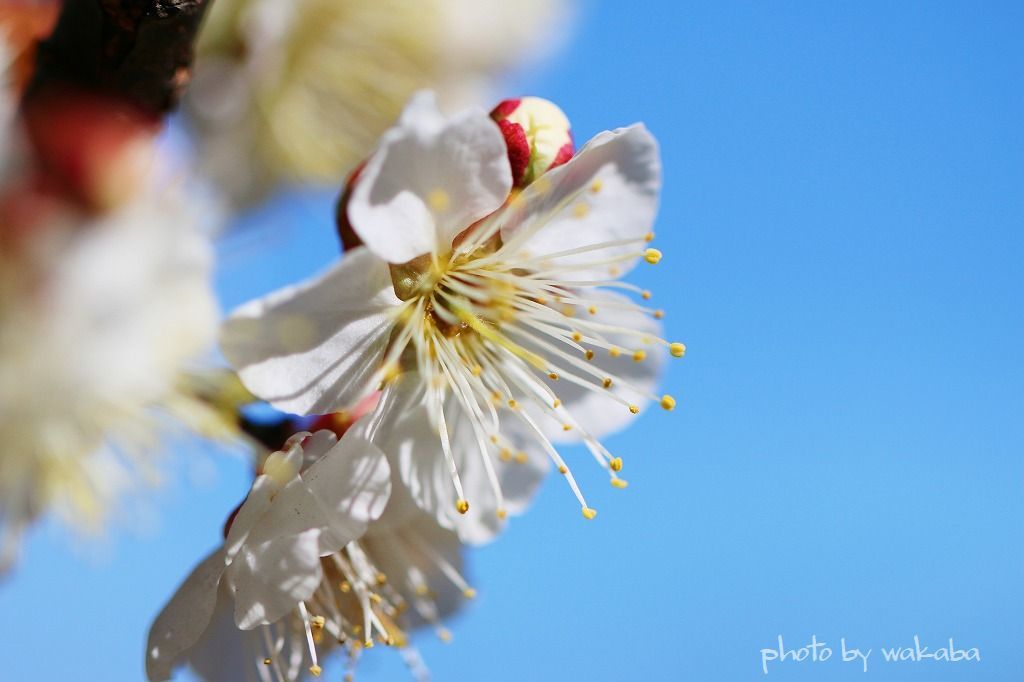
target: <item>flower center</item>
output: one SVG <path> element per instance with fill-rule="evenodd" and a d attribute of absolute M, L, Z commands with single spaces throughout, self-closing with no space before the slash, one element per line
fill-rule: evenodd
<path fill-rule="evenodd" d="M 652 401 L 669 411 L 676 406 L 672 396 L 658 396 L 632 379 L 620 361 L 642 363 L 661 345 L 680 358 L 686 350 L 682 344 L 668 342 L 652 333 L 650 325 L 637 322 L 644 317 L 663 318 L 663 313 L 621 297 L 610 297 L 603 293 L 612 288 L 633 291 L 648 301 L 650 293 L 618 280 L 621 263 L 640 258 L 653 265 L 660 261 L 662 253 L 645 245 L 653 236 L 604 242 L 536 256 L 523 249 L 528 233 L 503 244 L 495 222 L 462 233 L 447 257 L 428 254 L 390 269 L 396 293 L 401 300 L 382 378 L 386 383 L 400 374 L 417 374 L 425 389 L 428 405 L 452 476 L 458 512 L 469 511 L 454 455 L 448 425 L 454 421 L 449 411 L 456 409 L 468 417 L 501 518 L 505 512 L 495 461 L 511 461 L 511 453 L 524 451 L 521 443 L 513 443 L 509 432 L 523 433 L 548 456 L 565 477 L 588 519 L 597 514 L 585 501 L 570 470 L 549 439 L 552 427 L 576 434 L 610 476 L 612 485 L 622 489 L 627 483 L 618 477 L 623 461 L 609 453 L 567 410 L 556 388 L 563 385 L 605 395 L 635 416 L 643 401 Z M 607 271 L 607 278 L 581 281 L 578 272 Z M 599 353 L 606 353 L 611 362 L 594 361 Z"/>
<path fill-rule="evenodd" d="M 302 652 L 314 677 L 319 677 L 322 671 L 318 659 L 331 648 L 337 646 L 347 651 L 350 665 L 354 665 L 361 650 L 373 647 L 376 642 L 401 648 L 407 645 L 407 637 L 400 624 L 410 604 L 422 620 L 432 625 L 441 641 L 450 641 L 451 635 L 441 622 L 441 607 L 437 600 L 437 593 L 455 588 L 467 599 L 472 599 L 476 593 L 459 572 L 439 551 L 413 531 L 398 529 L 380 539 L 355 541 L 333 554 L 321 558 L 322 581 L 310 599 L 298 603 L 288 618 L 261 627 L 262 663 L 276 682 L 296 678 L 294 654 Z M 392 558 L 392 575 L 385 574 L 373 555 L 380 550 Z"/>

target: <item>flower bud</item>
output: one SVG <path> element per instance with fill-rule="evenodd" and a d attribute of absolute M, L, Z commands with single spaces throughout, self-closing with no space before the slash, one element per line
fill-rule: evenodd
<path fill-rule="evenodd" d="M 32 98 L 23 110 L 26 129 L 39 167 L 49 183 L 69 198 L 95 210 L 109 210 L 122 204 L 134 196 L 141 186 L 155 153 L 153 139 L 159 130 L 159 122 L 128 104 L 88 93 L 65 91 L 51 91 Z"/>
<path fill-rule="evenodd" d="M 348 207 L 354 186 L 366 164 L 365 160 L 355 167 L 346 179 L 337 202 L 335 212 L 336 228 L 344 251 L 349 251 L 361 245 L 362 241 L 352 226 L 348 214 Z"/>
<path fill-rule="evenodd" d="M 492 110 L 491 118 L 497 122 L 505 139 L 515 188 L 525 187 L 545 172 L 568 161 L 573 155 L 574 147 L 569 121 L 563 112 L 550 101 L 535 97 L 522 98 L 505 100 Z"/>

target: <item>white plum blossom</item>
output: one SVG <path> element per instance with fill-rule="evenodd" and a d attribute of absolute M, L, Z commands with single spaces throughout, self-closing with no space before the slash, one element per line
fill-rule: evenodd
<path fill-rule="evenodd" d="M 188 186 L 136 170 L 140 191 L 125 203 L 101 214 L 88 213 L 59 199 L 33 195 L 17 183 L 25 181 L 17 168 L 0 190 L 0 434 L 0 563 L 14 558 L 22 529 L 39 514 L 51 508 L 75 526 L 89 531 L 99 530 L 113 501 L 125 488 L 154 478 L 153 456 L 163 426 L 153 407 L 186 402 L 179 394 L 179 372 L 213 344 L 219 314 L 210 286 L 212 252 L 206 232 L 210 218 Z"/>
<path fill-rule="evenodd" d="M 222 331 L 222 349 L 249 390 L 281 410 L 305 414 L 340 410 L 382 387 L 381 402 L 358 428 L 387 452 L 393 469 L 417 506 L 470 543 L 489 539 L 506 515 L 522 509 L 549 459 L 565 477 L 588 519 L 594 515 L 554 442 L 582 442 L 619 488 L 622 459 L 607 451 L 597 438 L 623 426 L 651 400 L 670 411 L 676 401 L 653 391 L 664 355 L 683 356 L 684 346 L 661 339 L 658 312 L 621 293 L 627 291 L 649 300 L 651 294 L 619 279 L 639 260 L 656 263 L 662 254 L 649 246 L 660 186 L 660 164 L 656 142 L 641 124 L 597 135 L 570 160 L 513 193 L 507 148 L 497 124 L 481 111 L 470 110 L 446 119 L 428 92 L 411 100 L 397 124 L 386 133 L 352 188 L 346 216 L 364 245 L 351 250 L 322 275 L 242 306 L 229 317 Z"/>
<path fill-rule="evenodd" d="M 308 656 L 315 671 L 320 670 L 311 634 L 307 655 L 296 649 L 285 631 L 291 624 L 290 618 L 297 617 L 302 633 L 331 624 L 335 638 L 341 634 L 342 614 L 311 615 L 309 610 L 321 604 L 323 593 L 338 590 L 336 576 L 354 559 L 342 557 L 341 550 L 364 535 L 369 524 L 382 514 L 390 494 L 390 474 L 386 458 L 378 448 L 356 435 L 348 433 L 339 440 L 331 431 L 324 430 L 311 434 L 303 431 L 290 438 L 283 449 L 268 456 L 248 495 L 230 521 L 224 544 L 198 565 L 153 624 L 147 649 L 147 673 L 151 681 L 169 679 L 171 671 L 210 629 L 223 629 L 214 617 L 218 604 L 232 608 L 234 627 L 247 632 L 259 628 L 263 641 L 258 658 L 273 670 L 288 666 L 292 656 Z M 374 615 L 367 595 L 359 595 L 368 631 Z M 328 557 L 338 564 L 330 567 L 322 558 Z"/>
<path fill-rule="evenodd" d="M 279 183 L 333 184 L 363 159 L 412 93 L 423 87 L 436 88 L 446 105 L 456 108 L 477 102 L 496 76 L 513 66 L 548 53 L 570 24 L 564 0 L 358 0 L 218 0 L 211 8 L 199 40 L 197 64 L 185 104 L 198 139 L 197 150 L 203 167 L 239 205 L 259 200 Z"/>
<path fill-rule="evenodd" d="M 391 510 L 395 499 L 388 497 L 388 470 L 383 454 L 350 430 L 335 446 L 336 437 L 327 430 L 296 434 L 280 452 L 269 455 L 248 497 L 231 520 L 225 544 L 203 560 L 181 586 L 151 627 L 147 652 L 147 677 L 152 681 L 168 679 L 174 668 L 187 663 L 204 680 L 240 679 L 270 681 L 297 680 L 307 671 L 320 675 L 322 658 L 335 648 L 343 649 L 353 667 L 362 651 L 377 642 L 406 649 L 408 631 L 427 623 L 446 642 L 451 636 L 441 622 L 475 593 L 461 573 L 461 545 L 453 532 L 441 528 L 426 515 L 388 511 L 377 521 L 384 508 Z"/>

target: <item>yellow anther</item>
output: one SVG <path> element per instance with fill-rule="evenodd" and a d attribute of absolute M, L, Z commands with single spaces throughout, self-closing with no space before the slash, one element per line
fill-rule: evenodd
<path fill-rule="evenodd" d="M 371 639 L 366 639 L 363 643 L 364 648 L 367 649 L 373 648 L 375 642 Z"/>
<path fill-rule="evenodd" d="M 556 380 L 556 382 L 559 378 L 559 377 L 557 373 L 552 372 L 548 374 L 548 377 L 552 380 Z"/>
<path fill-rule="evenodd" d="M 378 586 L 384 586 L 387 582 L 387 576 L 383 573 L 378 573 L 375 577 L 375 581 Z"/>
<path fill-rule="evenodd" d="M 541 305 L 546 305 L 547 303 L 547 298 L 543 296 L 537 296 L 535 299 L 536 302 Z"/>
<path fill-rule="evenodd" d="M 467 599 L 473 599 L 477 596 L 477 592 L 474 588 L 468 587 L 463 592 L 463 596 Z"/>
<path fill-rule="evenodd" d="M 442 642 L 447 643 L 451 642 L 452 638 L 451 632 L 449 630 L 442 628 L 437 633 L 439 638 Z"/>
<path fill-rule="evenodd" d="M 676 342 L 670 344 L 670 352 L 672 356 L 677 358 L 685 356 L 686 348 L 685 344 Z"/>
<path fill-rule="evenodd" d="M 510 461 L 512 457 L 511 451 L 507 448 L 502 448 L 499 453 L 499 457 L 501 461 L 506 462 Z"/>
<path fill-rule="evenodd" d="M 591 520 L 596 517 L 597 513 L 595 509 L 587 507 L 582 507 L 582 514 L 587 520 Z"/>
<path fill-rule="evenodd" d="M 650 300 L 652 297 L 652 293 L 648 290 L 646 290 L 641 293 L 641 297 L 645 300 Z"/>
<path fill-rule="evenodd" d="M 498 403 L 502 402 L 502 395 L 496 390 L 491 393 L 490 397 L 493 402 Z"/>
<path fill-rule="evenodd" d="M 446 210 L 450 203 L 450 198 L 447 192 L 440 188 L 436 188 L 429 193 L 428 198 L 428 203 L 431 209 L 440 212 Z"/>
<path fill-rule="evenodd" d="M 602 181 L 599 179 L 595 179 L 590 186 L 590 190 L 592 193 L 596 193 L 600 191 L 603 185 Z"/>
<path fill-rule="evenodd" d="M 322 629 L 325 625 L 325 618 L 322 616 L 313 616 L 310 621 L 311 627 L 315 629 Z"/>
<path fill-rule="evenodd" d="M 528 457 L 525 452 L 520 451 L 516 453 L 515 458 L 516 463 L 521 464 L 526 464 L 528 460 Z"/>
<path fill-rule="evenodd" d="M 597 307 L 593 305 L 592 305 L 587 308 L 588 313 L 594 316 L 597 312 Z"/>
<path fill-rule="evenodd" d="M 562 314 L 567 317 L 574 317 L 576 312 L 574 308 L 570 305 L 564 305 L 562 308 Z"/>
<path fill-rule="evenodd" d="M 646 352 L 643 350 L 637 350 L 633 353 L 632 358 L 634 362 L 642 362 L 646 357 Z"/>
<path fill-rule="evenodd" d="M 268 666 L 272 664 L 272 659 L 270 658 L 264 658 L 263 660 L 263 664 Z"/>
<path fill-rule="evenodd" d="M 661 397 L 660 403 L 661 407 L 666 410 L 669 411 L 673 410 L 676 405 L 675 399 L 671 395 L 667 395 L 667 394 Z"/>
<path fill-rule="evenodd" d="M 552 407 L 556 409 L 560 407 L 562 403 L 560 399 L 555 399 L 552 404 Z"/>
<path fill-rule="evenodd" d="M 459 499 L 456 503 L 456 507 L 457 511 L 461 514 L 466 514 L 469 509 L 469 503 L 464 499 Z"/>
<path fill-rule="evenodd" d="M 618 472 L 622 470 L 623 462 L 621 457 L 616 457 L 610 460 L 609 465 L 613 471 Z"/>
<path fill-rule="evenodd" d="M 628 484 L 626 480 L 619 478 L 612 478 L 611 481 L 611 485 L 616 488 L 621 489 L 627 488 Z"/>
<path fill-rule="evenodd" d="M 369 600 L 375 604 L 380 604 L 382 601 L 381 595 L 374 593 L 369 593 Z"/>
<path fill-rule="evenodd" d="M 490 441 L 494 444 L 498 444 L 499 440 L 497 435 L 491 435 L 490 437 Z"/>
<path fill-rule="evenodd" d="M 474 377 L 478 377 L 481 376 L 482 372 L 482 367 L 479 365 L 475 365 L 470 369 L 471 373 Z"/>
<path fill-rule="evenodd" d="M 508 407 L 512 409 L 516 409 L 517 407 L 517 401 L 513 399 L 509 399 L 507 405 L 508 403 Z"/>
<path fill-rule="evenodd" d="M 421 583 L 416 586 L 415 590 L 417 595 L 423 597 L 429 595 L 430 591 L 428 587 L 425 584 Z"/>
<path fill-rule="evenodd" d="M 569 424 L 563 424 L 563 431 L 567 432 L 572 430 L 573 427 Z"/>
<path fill-rule="evenodd" d="M 504 509 L 497 509 L 496 511 L 496 515 L 499 520 L 505 520 L 507 517 L 507 511 Z"/>
<path fill-rule="evenodd" d="M 659 309 L 654 311 L 653 316 L 656 319 L 662 319 L 666 316 L 664 310 Z"/>
<path fill-rule="evenodd" d="M 347 581 L 343 581 L 339 583 L 339 588 L 342 593 L 347 593 L 351 591 L 351 584 Z"/>
<path fill-rule="evenodd" d="M 602 381 L 602 386 L 606 389 L 611 387 L 612 385 L 612 379 L 610 378 L 604 378 Z"/>
<path fill-rule="evenodd" d="M 617 266 L 610 266 L 608 269 L 610 275 L 614 278 L 618 278 L 621 274 L 621 269 Z"/>
<path fill-rule="evenodd" d="M 567 474 L 569 470 L 568 469 L 565 465 L 560 465 L 558 468 L 559 473 L 565 475 L 563 474 Z"/>
<path fill-rule="evenodd" d="M 315 677 L 319 677 L 322 672 L 322 668 L 318 665 L 315 664 L 310 666 L 309 670 L 311 674 Z"/>
<path fill-rule="evenodd" d="M 609 348 L 609 354 L 612 358 L 616 358 L 621 355 L 621 351 L 617 346 L 613 346 Z"/>
<path fill-rule="evenodd" d="M 572 340 L 578 343 L 582 341 L 583 337 L 583 336 L 580 332 L 576 331 L 572 333 Z"/>
<path fill-rule="evenodd" d="M 573 215 L 577 218 L 583 218 L 588 214 L 589 210 L 589 206 L 584 202 L 580 202 L 575 204 L 573 208 Z"/>
<path fill-rule="evenodd" d="M 639 413 L 640 409 L 637 405 L 629 405 L 629 411 L 634 415 Z"/>
<path fill-rule="evenodd" d="M 644 257 L 645 261 L 652 265 L 656 264 L 660 261 L 662 257 L 662 253 L 657 249 L 651 248 L 647 248 L 644 253 Z"/>
<path fill-rule="evenodd" d="M 593 350 L 588 349 L 584 352 L 584 356 L 587 361 L 588 359 L 588 361 L 593 359 L 595 354 Z"/>
<path fill-rule="evenodd" d="M 653 231 L 648 231 L 644 236 L 644 240 L 647 242 L 652 242 L 655 237 L 655 235 Z"/>

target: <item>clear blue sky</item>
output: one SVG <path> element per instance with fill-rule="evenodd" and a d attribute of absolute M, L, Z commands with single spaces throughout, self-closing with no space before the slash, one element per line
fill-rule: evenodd
<path fill-rule="evenodd" d="M 653 412 L 609 444 L 626 458 L 629 490 L 613 491 L 596 470 L 580 476 L 601 516 L 587 524 L 559 480 L 548 482 L 533 509 L 498 542 L 469 557 L 479 599 L 455 624 L 450 646 L 422 637 L 422 651 L 439 681 L 591 680 L 1020 680 L 1024 663 L 1024 397 L 1024 277 L 1024 6 L 1019 3 L 807 2 L 666 2 L 589 4 L 568 51 L 514 87 L 561 102 L 581 142 L 600 130 L 643 119 L 661 141 L 665 168 L 664 200 L 656 231 L 665 261 L 636 275 L 662 302 L 672 336 L 688 342 L 689 353 L 665 378 L 680 407 L 671 415 Z M 63 534 L 49 526 L 32 534 L 21 569 L 0 590 L 0 650 L 4 679 L 138 680 L 147 624 L 186 572 L 217 540 L 222 519 L 247 486 L 242 461 L 206 459 L 216 475 L 202 485 L 179 481 L 154 498 L 155 528 L 141 533 L 118 532 L 99 557 L 65 548 Z M 276 205 L 257 218 L 257 233 L 229 241 L 221 290 L 227 306 L 307 274 L 335 256 L 328 199 L 313 196 Z M 868 674 L 840 661 L 777 664 L 762 674 L 760 650 L 783 636 L 788 647 L 806 643 L 814 633 L 820 641 L 874 649 Z M 882 663 L 879 647 L 910 644 L 915 633 L 934 648 L 953 636 L 958 646 L 981 648 L 981 663 Z M 405 679 L 398 657 L 377 648 L 360 668 L 363 680 Z M 260 239 L 274 240 L 273 258 L 257 254 Z"/>

